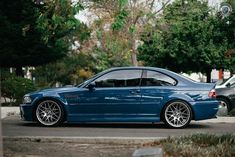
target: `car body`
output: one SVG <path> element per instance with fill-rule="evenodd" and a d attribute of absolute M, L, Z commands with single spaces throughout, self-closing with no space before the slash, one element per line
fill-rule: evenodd
<path fill-rule="evenodd" d="M 217 100 L 221 102 L 219 106 L 218 116 L 224 116 L 228 115 L 229 112 L 234 108 L 235 108 L 235 76 L 233 76 L 228 79 L 222 81 L 218 81 L 221 82 L 217 84 L 215 88 Z"/>
<path fill-rule="evenodd" d="M 198 83 L 171 71 L 165 69 L 150 67 L 121 67 L 119 68 L 113 68 L 100 73 L 76 87 L 72 87 L 48 89 L 26 94 L 23 99 L 24 103 L 20 105 L 20 109 L 22 118 L 27 121 L 36 121 L 43 125 L 48 126 L 58 125 L 66 121 L 69 123 L 92 122 L 155 122 L 164 121 L 169 127 L 182 128 L 188 125 L 191 120 L 200 120 L 214 118 L 218 109 L 219 102 L 215 99 L 214 84 L 204 83 Z"/>

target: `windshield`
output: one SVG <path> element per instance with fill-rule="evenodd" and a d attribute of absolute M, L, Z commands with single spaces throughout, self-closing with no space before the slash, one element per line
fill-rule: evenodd
<path fill-rule="evenodd" d="M 101 73 L 97 73 L 99 74 L 96 74 L 91 77 L 82 83 L 76 86 L 79 87 L 80 87 L 88 82 L 94 78 Z"/>
<path fill-rule="evenodd" d="M 229 80 L 230 83 L 233 84 L 234 84 L 235 80 L 235 78 L 231 79 L 233 77 L 231 77 L 227 79 L 221 79 L 216 82 L 216 85 L 223 85 L 224 84 Z"/>
<path fill-rule="evenodd" d="M 228 79 L 221 79 L 217 81 L 216 84 L 217 85 L 221 85 L 225 83 Z"/>

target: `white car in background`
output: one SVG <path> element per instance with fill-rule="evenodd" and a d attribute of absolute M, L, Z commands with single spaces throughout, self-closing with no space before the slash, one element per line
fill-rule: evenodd
<path fill-rule="evenodd" d="M 227 79 L 223 79 L 216 82 L 216 88 L 215 86 L 216 90 L 218 88 L 226 88 L 230 86 L 235 84 L 235 76 L 233 76 Z"/>
<path fill-rule="evenodd" d="M 227 116 L 231 110 L 233 110 L 235 107 L 235 76 L 233 76 L 228 79 L 222 80 L 217 81 L 215 89 L 216 95 L 217 100 L 220 101 L 219 109 L 217 113 L 217 116 Z"/>

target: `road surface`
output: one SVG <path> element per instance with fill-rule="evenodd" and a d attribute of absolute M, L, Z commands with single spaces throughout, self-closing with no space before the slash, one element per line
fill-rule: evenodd
<path fill-rule="evenodd" d="M 142 124 L 83 124 L 64 124 L 58 127 L 42 127 L 35 123 L 22 121 L 19 116 L 12 116 L 6 118 L 2 120 L 3 132 L 3 136 L 11 137 L 20 136 L 31 136 L 35 137 L 35 136 L 51 137 L 49 136 L 58 137 L 99 137 L 126 138 L 124 137 L 133 138 L 138 137 L 142 138 L 161 137 L 176 136 L 176 137 L 180 136 L 189 135 L 196 133 L 204 133 L 223 134 L 230 133 L 235 134 L 235 123 L 205 123 L 192 121 L 190 125 L 186 128 L 182 129 L 172 129 L 168 128 L 162 123 L 150 124 L 152 123 Z"/>

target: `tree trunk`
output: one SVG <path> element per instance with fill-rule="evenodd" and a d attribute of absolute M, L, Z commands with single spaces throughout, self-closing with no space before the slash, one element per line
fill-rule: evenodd
<path fill-rule="evenodd" d="M 134 35 L 132 35 L 132 48 L 131 55 L 132 65 L 134 66 L 138 66 L 137 56 L 136 43 L 136 36 Z"/>
<path fill-rule="evenodd" d="M 22 69 L 22 67 L 16 67 L 16 75 L 22 77 L 24 77 L 24 73 Z"/>
<path fill-rule="evenodd" d="M 207 83 L 209 83 L 211 82 L 211 70 L 208 70 L 206 71 Z"/>
<path fill-rule="evenodd" d="M 133 67 L 134 66 L 138 66 L 137 57 L 136 52 L 132 50 L 131 56 L 132 62 Z"/>

